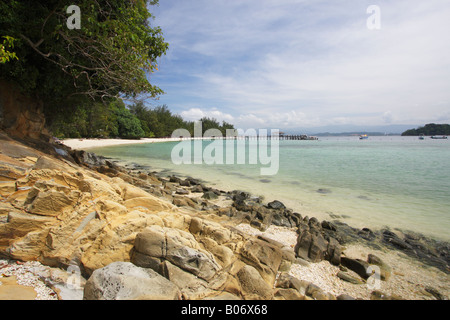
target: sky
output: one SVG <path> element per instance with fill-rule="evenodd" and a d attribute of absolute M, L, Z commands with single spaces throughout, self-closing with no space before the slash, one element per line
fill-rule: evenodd
<path fill-rule="evenodd" d="M 205 116 L 232 123 L 238 128 L 264 128 L 305 130 L 317 127 L 329 128 L 338 126 L 342 128 L 407 124 L 450 123 L 450 0 L 370 0 L 189 0 L 160 0 L 159 6 L 149 9 L 155 17 L 151 23 L 161 27 L 169 48 L 167 54 L 159 59 L 159 70 L 150 76 L 150 81 L 165 91 L 158 101 L 150 101 L 150 107 L 163 104 L 187 120 L 197 120 Z M 378 11 L 372 11 L 372 5 L 377 5 Z"/>

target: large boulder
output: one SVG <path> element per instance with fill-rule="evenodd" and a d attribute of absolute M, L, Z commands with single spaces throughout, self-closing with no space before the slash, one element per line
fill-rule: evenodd
<path fill-rule="evenodd" d="M 191 234 L 181 230 L 170 228 L 155 226 L 151 226 L 136 236 L 134 247 L 135 253 L 131 260 L 137 264 L 152 267 L 159 266 L 158 261 L 162 261 L 167 260 L 182 269 L 195 275 L 196 276 L 205 280 L 209 280 L 220 270 L 220 266 L 216 261 L 213 255 L 208 252 L 201 249 L 199 244 Z"/>
<path fill-rule="evenodd" d="M 84 299 L 87 300 L 179 300 L 180 293 L 176 285 L 154 271 L 150 269 L 146 269 L 135 266 L 131 263 L 123 262 L 115 262 L 101 269 L 96 270 L 87 281 L 84 290 Z"/>
<path fill-rule="evenodd" d="M 249 265 L 245 265 L 245 266 L 241 268 L 237 274 L 239 280 L 242 288 L 242 292 L 245 299 L 250 300 L 269 300 L 273 298 L 273 291 L 271 286 L 264 280 L 260 274 L 257 269 Z"/>

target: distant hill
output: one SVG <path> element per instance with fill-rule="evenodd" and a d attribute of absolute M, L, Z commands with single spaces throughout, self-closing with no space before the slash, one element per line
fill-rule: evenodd
<path fill-rule="evenodd" d="M 426 136 L 441 135 L 450 135 L 450 125 L 448 124 L 436 124 L 432 123 L 424 126 L 425 127 L 420 127 L 416 129 L 410 129 L 402 133 L 402 136 L 418 136 L 422 134 Z"/>
<path fill-rule="evenodd" d="M 323 137 L 330 136 L 338 136 L 336 137 L 343 136 L 357 136 L 361 135 L 366 134 L 370 136 L 383 136 L 390 135 L 388 136 L 397 135 L 397 136 L 400 134 L 391 133 L 389 134 L 381 132 L 372 132 L 360 131 L 356 131 L 354 132 L 348 132 L 332 133 L 328 132 L 318 133 L 314 135 L 317 136 Z"/>
<path fill-rule="evenodd" d="M 317 127 L 303 128 L 279 128 L 287 134 L 293 134 L 324 135 L 322 134 L 331 135 L 344 135 L 363 134 L 378 135 L 392 134 L 399 135 L 406 130 L 417 127 L 424 124 L 420 124 L 396 125 L 382 125 L 378 126 L 358 125 L 334 125 Z"/>

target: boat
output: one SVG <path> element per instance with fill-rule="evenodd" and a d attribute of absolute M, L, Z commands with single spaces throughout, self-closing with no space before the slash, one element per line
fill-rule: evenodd
<path fill-rule="evenodd" d="M 361 134 L 359 138 L 360 140 L 367 139 L 368 139 L 368 135 L 366 134 L 362 135 Z"/>
<path fill-rule="evenodd" d="M 446 136 L 432 136 L 431 139 L 448 139 L 448 137 Z"/>
<path fill-rule="evenodd" d="M 424 140 L 425 139 L 424 134 L 421 134 L 419 137 L 420 140 Z"/>

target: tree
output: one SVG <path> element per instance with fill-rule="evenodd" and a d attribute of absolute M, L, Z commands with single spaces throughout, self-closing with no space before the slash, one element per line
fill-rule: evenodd
<path fill-rule="evenodd" d="M 16 40 L 14 50 L 18 59 L 5 64 L 0 64 L 0 77 L 18 83 L 27 94 L 36 96 L 45 101 L 65 101 L 70 97 L 80 95 L 104 101 L 112 97 L 126 97 L 135 98 L 144 93 L 154 98 L 162 93 L 161 89 L 149 83 L 147 76 L 157 70 L 157 59 L 165 53 L 169 46 L 164 40 L 160 27 L 152 27 L 150 21 L 152 17 L 147 6 L 156 5 L 159 1 L 139 0 L 87 0 L 75 1 L 81 12 L 81 29 L 70 30 L 66 23 L 70 15 L 65 10 L 75 2 L 71 0 L 27 0 L 17 1 L 0 1 L 0 35 L 8 35 Z M 1 57 L 5 56 L 6 50 L 2 49 Z"/>
<path fill-rule="evenodd" d="M 416 129 L 412 129 L 408 130 L 403 133 L 402 132 L 402 136 L 417 136 L 422 134 L 426 136 L 441 135 L 450 135 L 450 125 L 448 124 L 436 124 L 432 123 L 424 126 L 425 127 L 420 127 Z"/>

